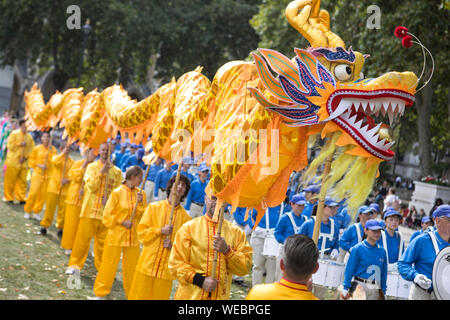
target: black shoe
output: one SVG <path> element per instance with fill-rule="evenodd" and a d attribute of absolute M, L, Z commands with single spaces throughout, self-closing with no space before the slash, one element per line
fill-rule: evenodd
<path fill-rule="evenodd" d="M 40 230 L 40 232 L 42 235 L 46 235 L 47 233 L 47 229 L 42 227 Z"/>
<path fill-rule="evenodd" d="M 59 239 L 61 239 L 63 234 L 63 230 L 61 228 L 59 231 L 58 229 L 57 235 Z"/>
<path fill-rule="evenodd" d="M 27 201 L 19 201 L 21 202 L 19 203 L 24 205 L 26 202 Z"/>
<path fill-rule="evenodd" d="M 232 281 L 232 282 L 242 287 L 247 287 L 245 288 L 249 287 L 247 283 L 243 282 L 245 281 L 241 279 L 235 279 L 233 280 Z"/>

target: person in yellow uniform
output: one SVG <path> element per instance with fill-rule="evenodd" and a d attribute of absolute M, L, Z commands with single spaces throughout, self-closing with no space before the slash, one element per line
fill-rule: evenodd
<path fill-rule="evenodd" d="M 108 145 L 104 143 L 99 146 L 99 160 L 88 165 L 83 179 L 84 183 L 84 197 L 77 231 L 69 261 L 69 267 L 65 274 L 78 273 L 83 267 L 89 251 L 92 238 L 94 238 L 94 263 L 97 270 L 100 270 L 104 243 L 107 233 L 107 229 L 102 222 L 103 210 L 109 196 L 113 190 L 120 186 L 122 179 L 122 175 L 120 169 L 113 165 L 110 161 L 108 154 Z"/>
<path fill-rule="evenodd" d="M 312 292 L 312 274 L 318 270 L 319 266 L 318 262 L 319 252 L 317 247 L 312 239 L 304 235 L 294 234 L 285 239 L 285 243 L 280 262 L 280 267 L 283 276 L 280 281 L 268 284 L 259 284 L 253 287 L 246 297 L 246 300 L 318 300 Z"/>
<path fill-rule="evenodd" d="M 61 246 L 65 251 L 66 256 L 71 254 L 71 253 L 77 230 L 79 221 L 79 217 L 84 193 L 84 186 L 83 179 L 87 166 L 95 160 L 96 156 L 93 149 L 89 149 L 85 158 L 74 162 L 68 173 L 68 178 L 70 181 L 69 187 L 67 193 L 65 215 L 64 220 L 63 235 L 61 241 Z"/>
<path fill-rule="evenodd" d="M 31 153 L 29 159 L 29 165 L 33 170 L 31 178 L 30 188 L 24 208 L 25 213 L 24 218 L 29 219 L 32 214 L 34 219 L 39 221 L 41 220 L 39 215 L 45 203 L 47 192 L 47 187 L 50 176 L 50 162 L 52 158 L 56 153 L 56 149 L 54 146 L 50 146 L 50 134 L 47 132 L 43 132 L 41 139 L 42 144 L 35 147 Z"/>
<path fill-rule="evenodd" d="M 19 122 L 19 129 L 12 131 L 7 140 L 7 154 L 5 162 L 6 170 L 4 180 L 4 194 L 3 201 L 11 203 L 16 200 L 24 205 L 26 196 L 27 186 L 28 159 L 35 145 L 33 139 L 26 129 L 25 119 L 21 119 Z"/>
<path fill-rule="evenodd" d="M 62 236 L 62 230 L 64 225 L 65 203 L 67 193 L 70 181 L 68 178 L 68 172 L 73 164 L 73 160 L 69 155 L 71 145 L 65 142 L 61 146 L 61 153 L 52 157 L 51 160 L 51 172 L 50 179 L 48 183 L 44 217 L 41 222 L 41 234 L 45 235 L 48 229 L 52 223 L 54 218 L 54 214 L 57 206 L 56 228 L 58 229 L 57 235 L 60 239 Z"/>
<path fill-rule="evenodd" d="M 176 175 L 169 179 L 166 190 L 167 194 L 167 199 L 149 204 L 137 228 L 138 237 L 143 246 L 142 252 L 139 258 L 129 295 L 129 300 L 168 300 L 171 292 L 173 277 L 169 272 L 168 267 L 169 256 L 172 248 L 172 242 L 176 234 L 180 227 L 191 219 L 187 212 L 180 204 L 187 195 L 189 191 L 190 185 L 188 178 L 181 174 L 176 188 L 172 188 L 176 179 Z M 173 218 L 170 224 L 170 216 L 172 205 L 174 206 Z"/>
<path fill-rule="evenodd" d="M 118 265 L 122 254 L 123 287 L 127 298 L 140 253 L 140 248 L 136 228 L 146 207 L 146 198 L 145 194 L 141 189 L 137 188 L 141 183 L 143 178 L 143 170 L 138 166 L 130 166 L 125 173 L 125 180 L 123 184 L 113 191 L 106 204 L 103 214 L 103 224 L 108 228 L 108 232 L 103 251 L 102 262 L 94 284 L 94 292 L 98 300 L 110 293 L 115 277 Z"/>
<path fill-rule="evenodd" d="M 232 275 L 244 276 L 250 272 L 252 265 L 252 249 L 247 240 L 244 231 L 227 220 L 223 220 L 222 231 L 223 238 L 216 235 L 218 223 L 212 220 L 216 203 L 216 197 L 209 198 L 207 194 L 205 198 L 206 214 L 196 218 L 182 226 L 176 235 L 169 261 L 169 271 L 180 282 L 173 299 L 188 300 L 229 300 L 232 280 Z M 214 252 L 219 251 L 217 265 L 216 278 L 211 278 Z"/>

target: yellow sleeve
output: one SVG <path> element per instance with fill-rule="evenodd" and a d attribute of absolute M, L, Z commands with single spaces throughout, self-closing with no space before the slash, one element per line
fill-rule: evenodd
<path fill-rule="evenodd" d="M 187 284 L 188 283 L 192 284 L 195 273 L 195 270 L 190 263 L 191 240 L 189 224 L 184 224 L 178 231 L 175 236 L 175 238 L 169 258 L 168 267 L 170 274 L 183 284 Z"/>
<path fill-rule="evenodd" d="M 148 245 L 158 237 L 162 236 L 161 229 L 155 225 L 155 208 L 160 208 L 156 206 L 149 205 L 145 211 L 137 227 L 138 241 L 144 245 Z"/>
<path fill-rule="evenodd" d="M 252 255 L 253 251 L 246 238 L 245 234 L 241 229 L 236 228 L 229 230 L 234 233 L 234 240 L 232 244 L 230 244 L 230 250 L 224 255 L 227 261 L 228 266 L 231 272 L 239 276 L 244 276 L 248 274 L 252 266 Z"/>
<path fill-rule="evenodd" d="M 38 162 L 38 151 L 40 151 L 36 148 L 34 148 L 30 155 L 29 160 L 29 167 L 34 169 L 35 168 L 36 168 L 39 163 Z"/>
<path fill-rule="evenodd" d="M 88 190 L 92 193 L 94 193 L 99 189 L 101 182 L 102 179 L 105 179 L 105 174 L 100 173 L 101 168 L 96 173 L 95 167 L 95 163 L 91 163 L 87 168 L 84 176 L 85 186 L 86 190 Z"/>
<path fill-rule="evenodd" d="M 33 138 L 28 134 L 27 134 L 25 139 L 28 141 L 26 141 L 25 152 L 25 157 L 28 158 L 33 150 L 35 146 L 35 144 Z"/>
<path fill-rule="evenodd" d="M 65 154 L 61 153 L 57 155 L 54 155 L 51 159 L 51 165 L 55 167 L 60 167 L 62 168 L 64 161 L 64 155 Z"/>
<path fill-rule="evenodd" d="M 116 212 L 116 208 L 119 202 L 119 198 L 120 194 L 118 191 L 113 191 L 107 201 L 103 212 L 102 221 L 104 225 L 108 228 L 112 228 L 116 226 L 118 222 L 114 213 Z"/>
<path fill-rule="evenodd" d="M 18 140 L 18 136 L 16 132 L 14 132 L 10 134 L 7 139 L 7 144 L 8 152 L 15 152 L 21 142 L 19 141 Z"/>
<path fill-rule="evenodd" d="M 78 183 L 82 181 L 84 175 L 84 171 L 83 164 L 82 162 L 80 166 L 73 165 L 70 169 L 68 173 L 68 179 L 71 181 L 76 182 Z"/>

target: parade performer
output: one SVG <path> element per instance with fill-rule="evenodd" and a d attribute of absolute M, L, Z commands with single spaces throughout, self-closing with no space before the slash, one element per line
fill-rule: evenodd
<path fill-rule="evenodd" d="M 41 138 L 42 143 L 34 148 L 29 157 L 29 166 L 34 170 L 31 177 L 30 188 L 24 208 L 25 214 L 24 218 L 29 219 L 33 213 L 33 218 L 39 221 L 41 219 L 39 215 L 44 205 L 47 194 L 47 188 L 50 177 L 50 169 L 51 165 L 50 162 L 52 158 L 56 153 L 56 148 L 50 144 L 50 134 L 47 132 L 43 132 Z"/>
<path fill-rule="evenodd" d="M 410 244 L 413 240 L 415 238 L 422 234 L 429 228 L 431 229 L 433 226 L 433 222 L 429 216 L 424 216 L 421 221 L 421 228 L 422 229 L 418 230 L 412 234 L 409 240 L 409 242 Z"/>
<path fill-rule="evenodd" d="M 370 207 L 363 205 L 358 210 L 358 214 L 359 222 L 352 225 L 347 228 L 342 235 L 339 240 L 339 246 L 340 252 L 339 256 L 338 261 L 343 262 L 348 258 L 347 254 L 353 246 L 363 241 L 365 223 L 374 217 L 373 211 Z"/>
<path fill-rule="evenodd" d="M 181 174 L 184 175 L 188 178 L 190 183 L 192 183 L 194 179 L 194 177 L 190 172 L 189 174 L 189 170 L 192 164 L 193 163 L 191 158 L 189 157 L 184 157 L 182 161 L 182 165 Z M 172 176 L 176 175 L 178 165 L 176 165 L 172 167 L 173 172 L 172 175 Z"/>
<path fill-rule="evenodd" d="M 6 167 L 4 182 L 4 194 L 3 201 L 8 202 L 12 202 L 16 200 L 21 203 L 25 203 L 27 187 L 28 159 L 34 147 L 34 142 L 31 136 L 27 131 L 25 120 L 21 119 L 19 122 L 19 128 L 11 132 L 7 139 L 7 149 L 8 149 L 5 163 Z"/>
<path fill-rule="evenodd" d="M 96 156 L 93 149 L 89 149 L 86 158 L 74 162 L 68 173 L 68 178 L 70 181 L 69 187 L 67 192 L 63 234 L 61 241 L 61 246 L 65 251 L 65 255 L 70 255 L 73 247 L 77 230 L 78 229 L 79 217 L 84 196 L 84 184 L 83 179 L 87 166 L 95 160 Z"/>
<path fill-rule="evenodd" d="M 223 219 L 222 231 L 223 237 L 216 236 L 218 222 L 213 221 L 213 217 L 217 199 L 215 196 L 210 197 L 205 195 L 206 214 L 183 225 L 177 233 L 170 256 L 168 265 L 170 273 L 177 279 L 179 283 L 174 299 L 188 300 L 229 300 L 232 280 L 232 275 L 244 276 L 250 271 L 252 263 L 252 249 L 248 243 L 244 232 L 239 228 L 228 221 Z M 214 251 L 219 251 L 216 278 L 211 278 L 212 270 Z"/>
<path fill-rule="evenodd" d="M 174 278 L 169 272 L 168 266 L 169 260 L 169 256 L 174 249 L 172 246 L 177 233 L 182 226 L 191 219 L 185 210 L 180 204 L 189 191 L 190 186 L 188 178 L 180 174 L 178 185 L 173 188 L 177 176 L 171 178 L 168 182 L 167 187 L 167 199 L 149 204 L 137 228 L 138 237 L 139 241 L 143 246 L 142 252 L 139 258 L 130 291 L 129 300 L 168 300 L 172 289 L 172 282 Z M 170 213 L 173 205 L 174 207 L 172 222 L 170 220 Z"/>
<path fill-rule="evenodd" d="M 283 252 L 282 248 L 286 239 L 290 236 L 298 233 L 300 229 L 304 222 L 305 222 L 309 219 L 302 214 L 305 208 L 307 202 L 305 197 L 300 194 L 295 194 L 291 199 L 292 211 L 288 212 L 280 217 L 279 221 L 275 229 L 274 235 L 276 239 L 280 245 L 280 251 L 277 257 L 276 266 L 276 274 L 275 276 L 276 280 L 281 280 L 282 274 L 280 267 L 280 261 L 284 253 Z"/>
<path fill-rule="evenodd" d="M 44 217 L 40 223 L 41 227 L 40 233 L 44 235 L 47 234 L 47 230 L 53 222 L 55 210 L 57 209 L 56 227 L 58 230 L 58 238 L 62 237 L 64 222 L 66 203 L 65 203 L 70 181 L 68 178 L 68 172 L 72 166 L 74 161 L 69 155 L 70 151 L 70 144 L 63 142 L 61 146 L 61 153 L 52 157 L 51 162 L 51 174 L 47 190 L 47 196 L 45 206 L 46 207 Z"/>
<path fill-rule="evenodd" d="M 108 231 L 105 241 L 100 269 L 98 271 L 94 285 L 94 292 L 97 298 L 105 296 L 110 293 L 116 274 L 119 261 L 122 258 L 123 287 L 127 298 L 129 294 L 140 252 L 137 230 L 137 226 L 144 212 L 146 205 L 146 197 L 143 191 L 138 188 L 143 179 L 143 170 L 138 166 L 132 166 L 127 169 L 125 176 L 125 180 L 121 186 L 113 190 L 106 204 L 103 214 L 102 220 Z M 136 205 L 136 212 L 133 211 Z"/>
<path fill-rule="evenodd" d="M 305 197 L 307 201 L 307 204 L 305 205 L 305 209 L 303 213 L 308 219 L 311 217 L 312 210 L 315 205 L 317 205 L 317 197 L 320 190 L 320 187 L 315 185 L 311 185 L 303 189 L 304 194 L 305 192 Z"/>
<path fill-rule="evenodd" d="M 384 213 L 385 229 L 381 231 L 381 237 L 378 243 L 381 246 L 386 250 L 388 259 L 388 271 L 396 271 L 397 269 L 396 263 L 404 252 L 405 250 L 405 245 L 403 237 L 399 231 L 397 231 L 400 221 L 402 217 L 398 211 L 388 207 Z"/>
<path fill-rule="evenodd" d="M 207 177 L 209 172 L 209 168 L 203 164 L 198 167 L 198 178 L 193 181 L 189 192 L 186 200 L 186 204 L 184 207 L 192 218 L 195 218 L 203 215 L 204 209 L 205 189 L 208 183 Z"/>
<path fill-rule="evenodd" d="M 401 257 L 397 264 L 398 270 L 403 279 L 413 282 L 408 299 L 411 300 L 435 300 L 436 297 L 433 291 L 432 280 L 432 274 L 433 264 L 439 251 L 450 245 L 450 205 L 440 205 L 433 213 L 433 217 L 435 221 L 436 230 L 424 233 L 413 240 L 409 245 L 405 252 Z"/>
<path fill-rule="evenodd" d="M 149 203 L 153 202 L 154 198 L 155 180 L 158 173 L 164 166 L 164 161 L 162 158 L 158 157 L 157 158 L 155 162 L 156 163 L 151 164 L 150 167 L 147 180 L 148 180 L 146 184 L 145 185 L 145 191 L 147 196 L 147 200 Z"/>
<path fill-rule="evenodd" d="M 104 207 L 111 192 L 118 187 L 119 187 L 122 181 L 122 175 L 120 169 L 110 163 L 108 148 L 108 144 L 104 143 L 99 146 L 100 159 L 88 165 L 83 179 L 84 183 L 84 196 L 79 223 L 71 255 L 69 261 L 69 267 L 66 273 L 71 274 L 75 272 L 79 272 L 83 267 L 89 251 L 91 239 L 94 238 L 94 259 L 96 270 L 100 269 L 104 242 L 108 231 L 102 222 L 102 218 Z M 108 185 L 105 187 L 106 181 Z"/>
<path fill-rule="evenodd" d="M 353 281 L 362 286 L 364 290 L 367 300 L 380 300 L 380 288 L 384 295 L 386 291 L 387 271 L 387 255 L 385 250 L 376 243 L 381 238 L 381 231 L 382 227 L 381 222 L 371 219 L 365 223 L 364 232 L 367 238 L 351 248 L 349 259 L 347 263 L 344 276 L 343 287 L 341 291 L 341 298 L 346 300 L 350 298 L 352 294 L 351 290 Z"/>
<path fill-rule="evenodd" d="M 317 247 L 311 238 L 303 235 L 294 234 L 286 238 L 282 252 L 282 257 L 280 261 L 280 268 L 282 272 L 282 279 L 272 284 L 259 284 L 252 288 L 245 300 L 318 300 L 311 291 L 312 275 L 318 270 L 319 266 L 318 262 L 319 252 Z"/>
<path fill-rule="evenodd" d="M 319 249 L 321 259 L 329 259 L 336 260 L 339 254 L 338 249 L 339 231 L 335 224 L 334 220 L 330 218 L 335 215 L 339 204 L 331 198 L 327 197 L 325 200 L 325 205 L 321 222 L 319 236 L 317 245 Z M 311 218 L 302 225 L 298 233 L 308 236 L 312 239 L 313 235 L 314 226 L 316 222 L 316 216 L 317 206 L 314 206 L 312 213 Z M 324 287 L 317 286 L 313 284 L 313 294 L 320 299 L 323 299 L 327 289 Z"/>
<path fill-rule="evenodd" d="M 164 169 L 161 169 L 157 174 L 155 180 L 154 192 L 153 197 L 154 195 L 154 201 L 157 201 L 166 199 L 166 191 L 167 183 L 172 176 L 173 172 L 171 168 L 172 164 L 170 161 L 166 161 L 164 165 Z"/>
<path fill-rule="evenodd" d="M 250 227 L 254 229 L 250 237 L 250 241 L 253 251 L 252 285 L 253 286 L 264 282 L 267 283 L 273 283 L 276 279 L 276 259 L 278 255 L 278 251 L 279 245 L 274 235 L 276 226 L 279 220 L 281 206 L 271 207 L 267 208 L 265 214 L 259 224 L 254 228 L 255 222 L 257 215 L 257 211 L 253 211 L 250 222 Z M 265 281 L 263 281 L 264 272 L 266 274 Z M 270 249 L 266 253 L 264 248 Z"/>

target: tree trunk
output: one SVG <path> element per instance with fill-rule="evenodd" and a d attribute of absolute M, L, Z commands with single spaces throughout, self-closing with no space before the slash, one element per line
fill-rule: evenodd
<path fill-rule="evenodd" d="M 433 87 L 433 83 L 430 81 L 427 86 L 424 87 L 421 93 L 417 97 L 415 104 L 418 112 L 418 118 L 417 125 L 419 141 L 419 154 L 421 175 L 424 176 L 431 174 L 431 144 L 430 121 L 432 109 Z"/>

